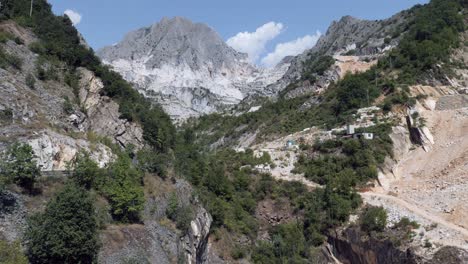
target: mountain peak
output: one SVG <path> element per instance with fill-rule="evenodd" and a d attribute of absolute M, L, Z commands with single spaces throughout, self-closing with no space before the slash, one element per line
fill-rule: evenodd
<path fill-rule="evenodd" d="M 163 65 L 170 64 L 176 65 L 187 64 L 192 68 L 198 68 L 203 64 L 210 64 L 215 68 L 221 67 L 223 63 L 228 67 L 236 60 L 246 59 L 246 55 L 238 52 L 227 46 L 221 37 L 211 28 L 205 24 L 199 23 L 194 23 L 188 19 L 183 17 L 177 17 L 169 18 L 165 17 L 159 22 L 149 27 L 142 28 L 127 34 L 123 40 L 114 46 L 104 48 L 98 51 L 99 56 L 106 61 L 113 61 L 119 59 L 125 59 L 130 60 L 141 59 L 145 60 L 145 64 L 151 68 L 158 68 Z"/>
<path fill-rule="evenodd" d="M 115 45 L 101 49 L 98 53 L 105 63 L 110 64 L 128 80 L 133 83 L 143 93 L 159 102 L 173 118 L 179 119 L 222 110 L 228 105 L 234 105 L 251 93 L 263 93 L 266 86 L 278 80 L 284 73 L 287 65 L 283 65 L 272 70 L 258 69 L 247 62 L 247 54 L 241 53 L 228 46 L 222 38 L 210 27 L 202 23 L 195 23 L 183 17 L 166 18 L 156 24 L 128 33 L 122 41 Z"/>

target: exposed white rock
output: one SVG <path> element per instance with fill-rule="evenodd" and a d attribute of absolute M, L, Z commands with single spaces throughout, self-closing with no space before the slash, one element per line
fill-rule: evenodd
<path fill-rule="evenodd" d="M 201 263 L 205 263 L 207 257 L 208 251 L 208 238 L 211 226 L 213 220 L 211 215 L 202 207 L 199 207 L 196 216 L 194 220 L 192 220 L 187 235 L 182 238 L 183 246 L 185 250 L 186 263 L 190 264 Z"/>
<path fill-rule="evenodd" d="M 100 167 L 103 167 L 111 161 L 113 157 L 111 150 L 107 147 L 99 143 L 92 146 L 89 142 L 81 139 L 76 139 L 48 130 L 40 131 L 37 136 L 29 140 L 28 143 L 32 148 L 37 157 L 36 160 L 42 171 L 60 170 L 64 170 L 67 168 L 67 164 L 75 158 L 77 153 L 82 150 L 90 152 L 92 159 L 97 162 Z"/>
<path fill-rule="evenodd" d="M 289 63 L 282 63 L 275 67 L 266 69 L 256 67 L 247 62 L 247 55 L 234 50 L 225 43 L 214 30 L 203 24 L 195 23 L 183 18 L 177 17 L 172 19 L 164 19 L 160 22 L 150 27 L 137 30 L 128 34 L 123 41 L 113 46 L 102 49 L 98 53 L 105 63 L 110 65 L 127 80 L 133 83 L 140 92 L 158 102 L 173 119 L 181 120 L 194 116 L 220 111 L 239 102 L 251 94 L 272 95 L 277 92 L 265 88 L 274 83 L 282 77 L 289 67 Z"/>

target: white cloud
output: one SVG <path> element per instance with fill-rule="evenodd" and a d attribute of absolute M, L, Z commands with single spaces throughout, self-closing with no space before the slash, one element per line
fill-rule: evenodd
<path fill-rule="evenodd" d="M 281 61 L 284 57 L 297 55 L 314 46 L 321 35 L 322 34 L 318 31 L 313 35 L 307 35 L 303 37 L 289 42 L 281 43 L 277 44 L 274 51 L 268 54 L 261 60 L 261 64 L 268 67 L 272 67 Z"/>
<path fill-rule="evenodd" d="M 258 28 L 257 28 L 255 32 L 241 32 L 227 40 L 227 44 L 239 52 L 243 52 L 248 54 L 250 62 L 254 63 L 259 59 L 261 54 L 265 51 L 265 47 L 267 43 L 277 37 L 282 31 L 284 27 L 283 24 L 274 22 L 269 22 Z"/>
<path fill-rule="evenodd" d="M 66 10 L 65 10 L 64 14 L 67 15 L 75 26 L 79 24 L 81 22 L 82 16 L 82 15 L 75 11 L 68 9 Z"/>

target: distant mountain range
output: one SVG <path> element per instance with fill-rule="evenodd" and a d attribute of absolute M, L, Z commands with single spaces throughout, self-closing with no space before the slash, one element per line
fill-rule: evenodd
<path fill-rule="evenodd" d="M 174 120 L 181 120 L 228 109 L 250 96 L 275 96 L 291 83 L 300 79 L 305 69 L 304 65 L 312 54 L 324 54 L 332 56 L 352 51 L 361 55 L 382 53 L 385 48 L 390 48 L 392 43 L 385 43 L 385 38 L 390 36 L 393 31 L 405 21 L 404 11 L 386 20 L 374 21 L 362 20 L 347 16 L 332 24 L 325 35 L 320 38 L 316 46 L 295 57 L 287 57 L 275 67 L 266 69 L 250 64 L 247 60 L 247 54 L 241 53 L 228 46 L 222 38 L 210 27 L 201 23 L 194 23 L 183 17 L 164 18 L 159 23 L 128 33 L 121 42 L 97 51 L 104 63 L 109 64 L 127 80 L 133 83 L 141 93 L 159 103 Z M 312 87 L 301 87 L 301 91 L 294 93 L 299 95 Z M 332 81 L 333 77 L 328 76 L 325 82 Z M 397 38 L 392 42 L 396 45 Z"/>

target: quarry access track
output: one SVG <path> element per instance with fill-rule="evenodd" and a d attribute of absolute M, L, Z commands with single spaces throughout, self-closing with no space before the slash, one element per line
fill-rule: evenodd
<path fill-rule="evenodd" d="M 413 213 L 431 222 L 439 224 L 444 227 L 451 230 L 461 233 L 468 240 L 468 230 L 462 227 L 455 224 L 451 223 L 436 215 L 430 213 L 424 210 L 419 208 L 415 205 L 411 204 L 406 201 L 394 196 L 386 194 L 371 192 L 363 192 L 359 194 L 364 198 L 376 198 L 383 199 L 389 201 L 398 206 L 403 207 Z"/>

